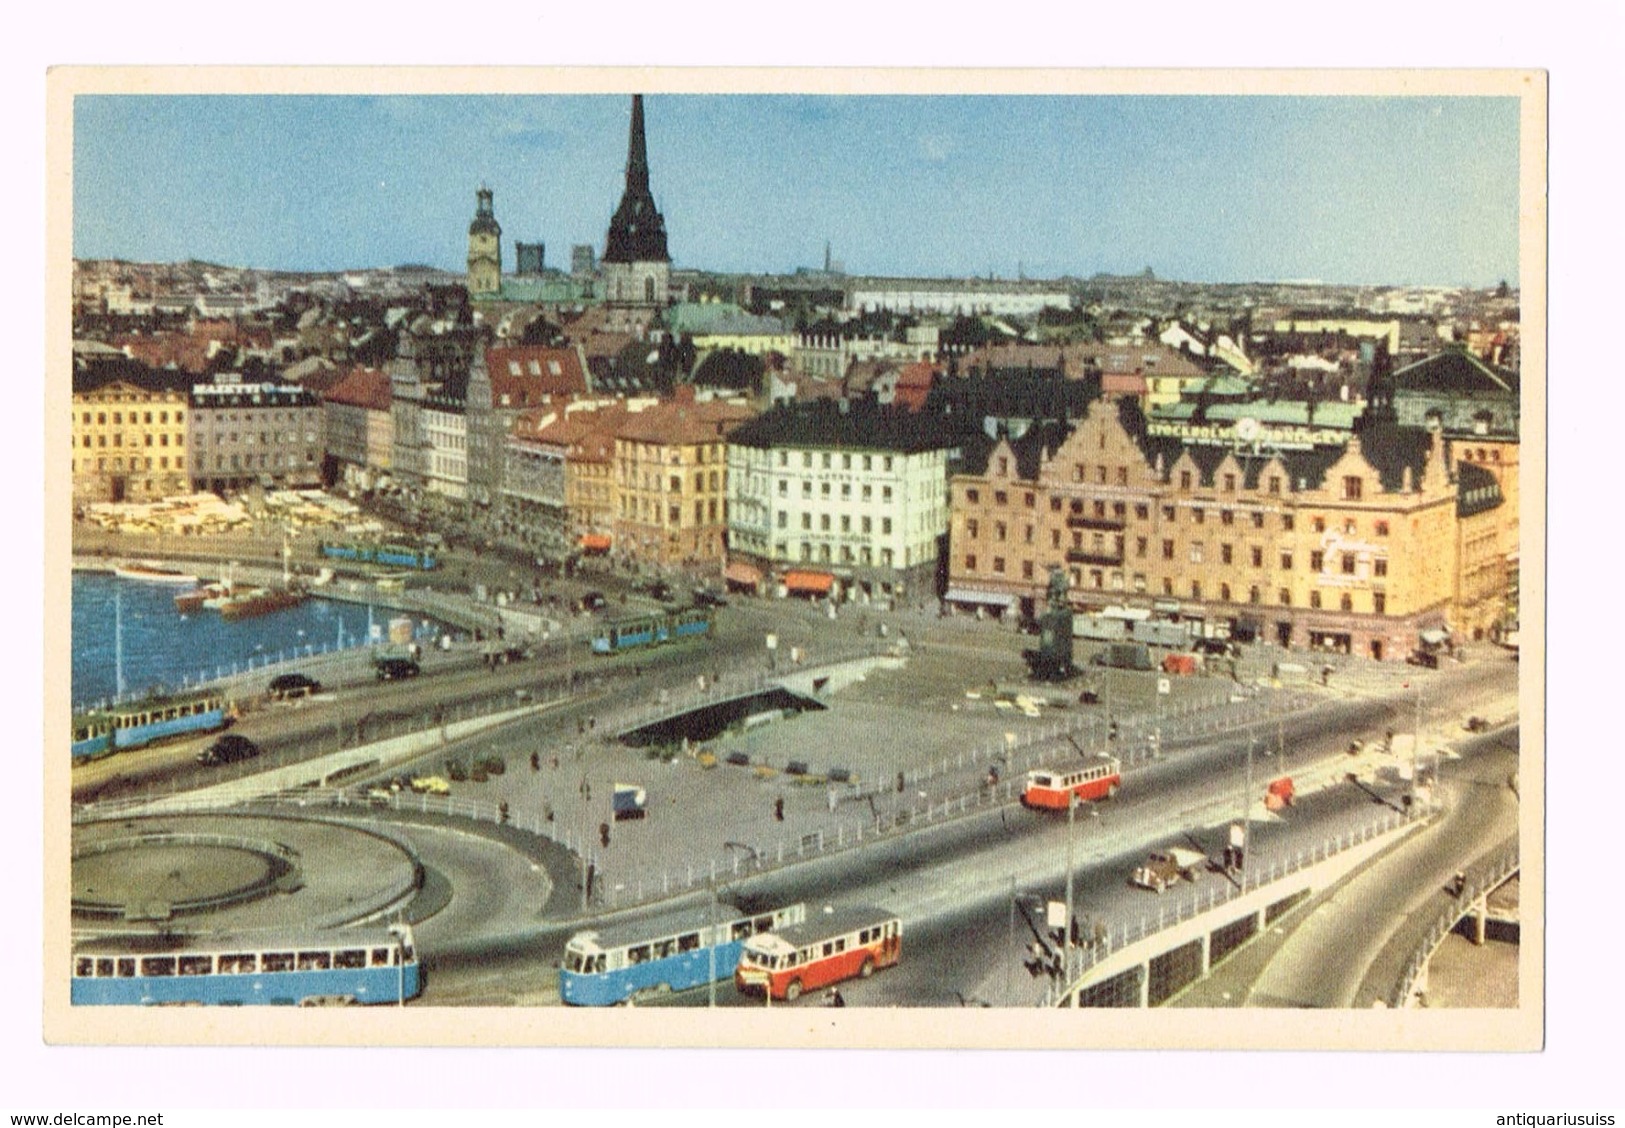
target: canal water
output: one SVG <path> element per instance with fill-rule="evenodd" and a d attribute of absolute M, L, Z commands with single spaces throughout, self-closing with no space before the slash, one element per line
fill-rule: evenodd
<path fill-rule="evenodd" d="M 114 698 L 118 692 L 115 651 L 121 649 L 124 696 L 135 696 L 154 688 L 177 689 L 265 663 L 366 644 L 370 618 L 378 638 L 398 611 L 313 598 L 298 606 L 235 622 L 224 622 L 216 612 L 204 610 L 182 616 L 172 602 L 180 587 L 120 579 L 110 573 L 75 572 L 72 577 L 72 702 L 76 709 Z"/>

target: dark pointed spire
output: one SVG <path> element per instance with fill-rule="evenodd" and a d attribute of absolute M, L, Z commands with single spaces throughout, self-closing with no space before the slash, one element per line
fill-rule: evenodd
<path fill-rule="evenodd" d="M 649 178 L 642 97 L 639 93 L 633 97 L 626 170 L 626 186 L 628 192 L 639 190 L 649 193 Z"/>
<path fill-rule="evenodd" d="M 670 262 L 663 219 L 656 206 L 650 189 L 642 97 L 634 94 L 628 149 L 625 192 L 610 222 L 603 261 L 607 263 Z"/>

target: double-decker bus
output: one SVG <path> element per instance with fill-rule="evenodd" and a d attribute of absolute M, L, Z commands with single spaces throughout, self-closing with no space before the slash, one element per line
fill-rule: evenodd
<path fill-rule="evenodd" d="M 1022 800 L 1026 806 L 1037 809 L 1068 809 L 1069 794 L 1076 795 L 1079 801 L 1092 801 L 1116 796 L 1120 787 L 1120 762 L 1115 758 L 1100 755 L 1093 763 L 1074 768 L 1056 769 L 1034 769 L 1027 774 Z"/>
<path fill-rule="evenodd" d="M 398 924 L 382 927 L 289 933 L 276 937 L 105 937 L 74 949 L 70 998 L 73 1005 L 309 1005 L 317 1003 L 399 1004 L 420 994 L 422 984 L 418 957 L 410 926 Z"/>
<path fill-rule="evenodd" d="M 747 994 L 766 994 L 775 999 L 794 1001 L 805 992 L 856 977 L 867 978 L 876 970 L 894 965 L 900 957 L 901 920 L 883 908 L 855 907 L 828 910 L 796 925 L 753 937 L 745 942 L 734 977 L 737 990 Z"/>
<path fill-rule="evenodd" d="M 139 747 L 174 736 L 215 730 L 227 726 L 230 707 L 224 695 L 215 690 L 167 696 L 157 696 L 119 704 L 102 711 L 82 714 L 74 718 L 71 754 L 76 759 L 110 751 Z"/>
<path fill-rule="evenodd" d="M 676 611 L 663 611 L 612 622 L 599 629 L 591 641 L 594 654 L 605 655 L 692 638 L 701 638 L 711 633 L 715 613 L 708 607 L 692 607 Z"/>
<path fill-rule="evenodd" d="M 559 975 L 561 999 L 567 1004 L 586 1006 L 616 1005 L 643 993 L 685 990 L 729 977 L 738 963 L 742 946 L 749 938 L 803 921 L 806 907 L 799 903 L 775 910 L 713 923 L 719 909 L 694 909 L 648 921 L 617 925 L 578 933 L 568 942 Z M 729 917 L 738 913 L 729 907 Z"/>

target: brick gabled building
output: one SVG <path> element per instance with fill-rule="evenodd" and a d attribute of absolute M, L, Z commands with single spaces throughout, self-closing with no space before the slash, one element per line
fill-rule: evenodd
<path fill-rule="evenodd" d="M 1442 435 L 1381 422 L 1361 429 L 1342 447 L 1258 454 L 1240 447 L 1190 446 L 1148 436 L 1137 403 L 1122 397 L 1100 401 L 1059 442 L 1041 431 L 992 445 L 985 463 L 952 478 L 949 583 L 950 602 L 1032 611 L 1052 566 L 1064 569 L 1073 603 L 1082 610 L 1120 603 L 1221 626 L 1236 636 L 1393 659 L 1409 655 L 1424 632 L 1443 631 L 1460 617 L 1461 529 L 1458 505 L 1463 490 L 1483 487 L 1475 477 L 1462 482 L 1450 469 Z M 1480 494 L 1479 504 L 1500 503 Z"/>

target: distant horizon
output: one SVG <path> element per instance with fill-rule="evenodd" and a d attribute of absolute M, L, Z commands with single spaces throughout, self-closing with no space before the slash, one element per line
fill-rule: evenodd
<path fill-rule="evenodd" d="M 301 269 L 232 263 L 196 257 L 164 260 L 145 260 L 120 257 L 74 256 L 74 262 L 119 262 L 134 266 L 180 267 L 191 263 L 228 270 L 277 275 L 328 276 L 369 272 L 427 271 L 464 277 L 466 270 L 417 262 L 338 267 L 323 269 Z M 1152 282 L 1178 285 L 1243 287 L 1248 286 L 1428 290 L 1494 290 L 1504 281 L 1513 294 L 1520 290 L 1513 277 L 1477 285 L 1443 282 L 1342 282 L 1303 278 L 1193 279 L 1166 276 L 1152 268 Z M 733 277 L 794 277 L 799 274 L 834 277 L 957 282 L 990 280 L 987 275 L 961 274 L 881 274 L 836 270 L 827 273 L 820 267 L 798 267 L 782 271 L 750 270 L 728 270 L 673 264 L 676 272 Z M 1013 277 L 998 273 L 990 281 L 1035 284 L 1072 282 L 1088 284 L 1098 281 L 1131 282 L 1145 280 L 1143 267 L 1139 272 Z M 546 271 L 568 276 L 570 271 L 549 263 Z M 517 276 L 514 267 L 504 262 L 503 278 Z"/>
<path fill-rule="evenodd" d="M 1518 101 L 1515 97 L 652 95 L 645 99 L 652 188 L 665 218 L 675 267 L 725 274 L 787 274 L 820 268 L 826 243 L 851 276 L 1032 279 L 1132 277 L 1149 265 L 1160 279 L 1199 284 L 1486 288 L 1518 281 Z M 567 268 L 572 245 L 591 244 L 597 255 L 623 183 L 630 98 L 623 95 L 80 95 L 75 99 L 73 256 L 150 263 L 205 261 L 252 270 L 321 274 L 416 265 L 462 274 L 477 187 L 492 188 L 506 274 L 512 274 L 517 241 L 545 243 L 549 267 Z"/>

